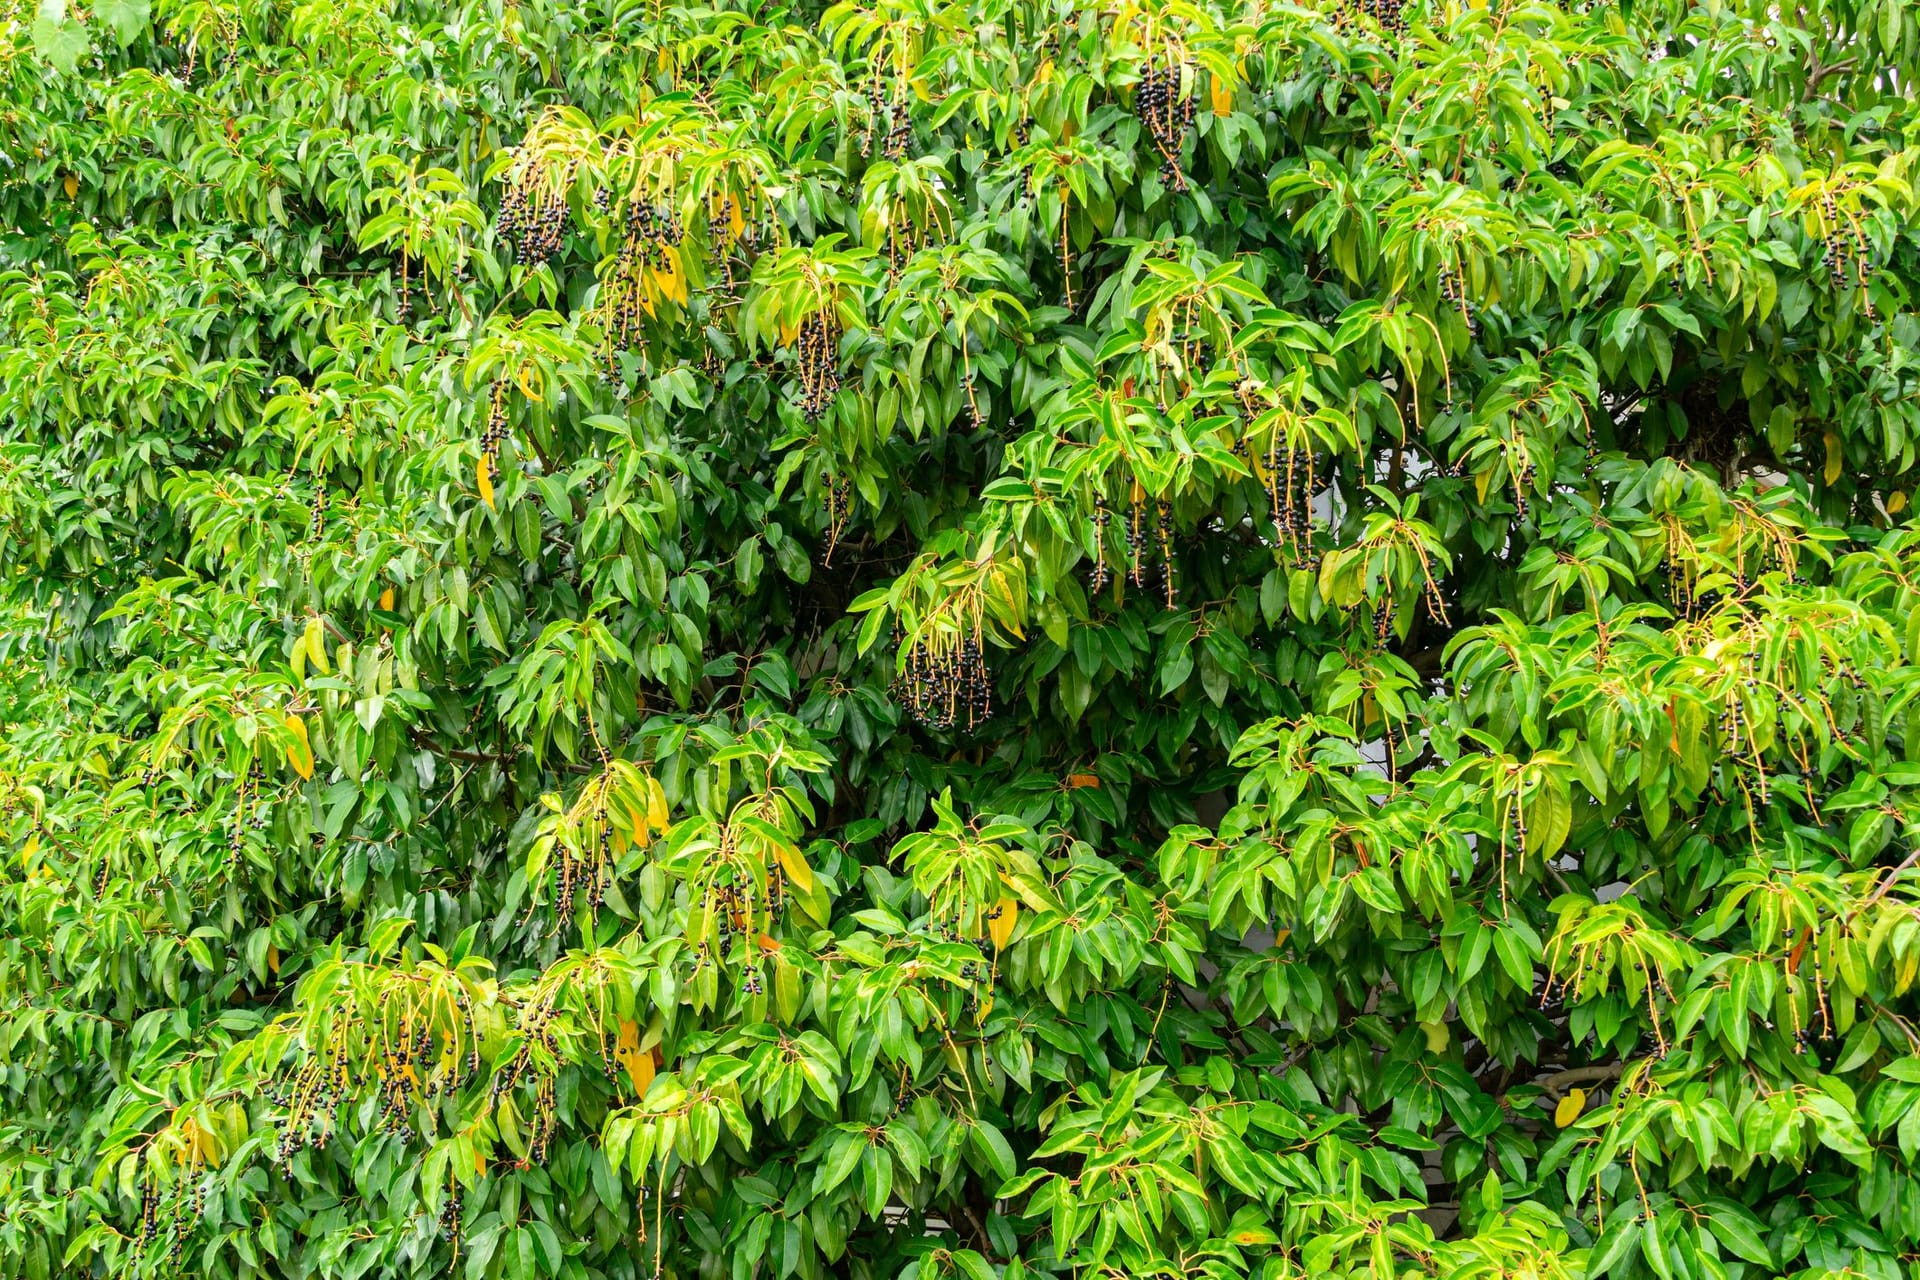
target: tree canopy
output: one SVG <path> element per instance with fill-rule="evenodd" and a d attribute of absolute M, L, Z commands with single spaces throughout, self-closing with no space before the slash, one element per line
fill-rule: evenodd
<path fill-rule="evenodd" d="M 1101 8 L 1058 0 L 5 0 L 0 74 L 0 1272 L 13 1277 L 772 1279 L 1920 1276 L 1920 542 L 1908 521 L 1920 432 L 1919 13 L 1901 0 L 1117 0 Z"/>

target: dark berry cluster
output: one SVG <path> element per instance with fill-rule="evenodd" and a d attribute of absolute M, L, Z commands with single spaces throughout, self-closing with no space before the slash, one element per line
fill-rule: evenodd
<path fill-rule="evenodd" d="M 1338 0 L 1333 15 L 1333 22 L 1337 29 L 1347 30 L 1370 18 L 1376 23 L 1384 34 L 1399 37 L 1406 33 L 1405 0 Z"/>
<path fill-rule="evenodd" d="M 1669 558 L 1662 561 L 1661 571 L 1668 584 L 1670 599 L 1676 612 L 1685 614 L 1691 611 L 1696 600 L 1692 582 L 1693 574 L 1677 559 Z"/>
<path fill-rule="evenodd" d="M 1531 457 L 1523 451 L 1519 468 L 1514 473 L 1515 510 L 1518 519 L 1525 520 L 1529 513 L 1529 495 L 1533 490 L 1537 477 L 1537 468 Z"/>
<path fill-rule="evenodd" d="M 991 681 L 978 636 L 969 635 L 962 639 L 942 637 L 946 641 L 917 644 L 911 648 L 898 693 L 909 713 L 926 728 L 943 731 L 958 726 L 972 732 L 991 715 Z"/>
<path fill-rule="evenodd" d="M 506 381 L 502 380 L 495 384 L 491 393 L 488 417 L 480 442 L 482 465 L 490 484 L 497 478 L 495 465 L 498 453 L 507 435 Z"/>
<path fill-rule="evenodd" d="M 677 266 L 676 251 L 685 238 L 680 218 L 671 201 L 661 205 L 637 198 L 627 203 L 621 241 L 605 285 L 609 335 L 618 346 L 627 348 L 639 345 L 648 287 L 645 277 L 646 268 L 660 273 Z"/>
<path fill-rule="evenodd" d="M 522 1025 L 523 1041 L 503 1073 L 495 1077 L 491 1086 L 491 1095 L 495 1101 L 518 1087 L 533 1068 L 533 1056 L 536 1045 L 550 1055 L 557 1055 L 559 1048 L 552 1025 L 556 1012 L 549 1002 L 536 1003 Z M 522 1168 L 543 1162 L 553 1134 L 555 1120 L 554 1077 L 550 1070 L 535 1071 L 535 1097 L 528 1156 L 519 1163 Z"/>
<path fill-rule="evenodd" d="M 660 205 L 637 199 L 628 204 L 625 228 L 618 259 L 623 266 L 639 261 L 657 269 L 667 266 L 669 252 L 683 243 L 684 233 L 678 213 L 671 201 Z"/>
<path fill-rule="evenodd" d="M 720 955 L 723 959 L 735 940 L 747 938 L 752 930 L 754 913 L 751 897 L 739 886 L 732 884 L 714 884 L 709 899 L 709 909 L 714 922 Z"/>
<path fill-rule="evenodd" d="M 340 1108 L 348 1096 L 350 1074 L 347 1036 L 343 1030 L 332 1035 L 326 1052 L 309 1057 L 291 1079 L 277 1084 L 269 1095 L 288 1112 L 271 1155 L 276 1162 L 288 1160 L 304 1145 L 322 1149 L 338 1126 Z"/>
<path fill-rule="evenodd" d="M 1857 219 L 1843 215 L 1831 191 L 1824 191 L 1821 195 L 1823 264 L 1828 272 L 1832 287 L 1838 291 L 1856 283 L 1864 290 L 1870 279 L 1873 267 L 1870 250 L 1862 228 Z"/>
<path fill-rule="evenodd" d="M 1164 499 L 1156 502 L 1156 530 L 1160 554 L 1161 580 L 1164 602 L 1168 608 L 1173 608 L 1177 598 L 1175 571 L 1172 556 L 1173 517 L 1171 504 Z"/>
<path fill-rule="evenodd" d="M 1312 500 L 1317 488 L 1316 459 L 1312 450 L 1284 429 L 1276 428 L 1269 432 L 1262 471 L 1263 487 L 1267 495 L 1276 546 L 1284 548 L 1293 567 L 1304 567 L 1310 562 L 1313 549 Z M 1233 453 L 1247 459 L 1253 451 L 1247 438 L 1235 441 Z"/>
<path fill-rule="evenodd" d="M 1143 528 L 1144 506 L 1142 496 L 1136 491 L 1131 502 L 1125 532 L 1127 547 L 1128 581 L 1135 587 L 1144 587 L 1147 577 L 1147 558 L 1145 554 L 1145 538 Z"/>
<path fill-rule="evenodd" d="M 853 490 L 852 482 L 830 475 L 826 479 L 825 505 L 826 511 L 826 541 L 824 561 L 829 566 L 851 513 Z"/>
<path fill-rule="evenodd" d="M 497 233 L 511 245 L 515 261 L 536 263 L 550 260 L 559 253 L 566 216 L 566 193 L 578 168 L 576 162 L 567 169 L 564 181 L 556 186 L 540 184 L 537 172 L 526 168 L 516 170 L 507 187 L 497 219 Z"/>
<path fill-rule="evenodd" d="M 709 199 L 707 219 L 711 277 L 716 280 L 719 295 L 730 302 L 736 299 L 738 286 L 734 273 L 734 253 L 743 246 L 749 250 L 756 248 L 760 237 L 758 226 L 746 217 L 746 212 L 736 195 L 726 193 Z"/>
<path fill-rule="evenodd" d="M 801 389 L 800 404 L 808 423 L 816 422 L 826 414 L 840 389 L 839 349 L 841 328 L 838 316 L 829 307 L 808 315 L 799 327 L 797 356 L 799 367 Z"/>
<path fill-rule="evenodd" d="M 582 886 L 586 887 L 589 915 L 595 917 L 603 901 L 613 861 L 611 853 L 611 824 L 603 794 L 591 822 L 591 837 L 578 850 L 568 841 L 555 842 L 557 855 L 553 864 L 553 892 L 559 920 L 566 921 L 572 919 L 577 895 Z"/>
<path fill-rule="evenodd" d="M 1106 559 L 1107 536 L 1112 514 L 1103 494 L 1095 494 L 1093 520 L 1095 540 L 1095 558 L 1090 581 L 1090 591 L 1097 593 L 1106 588 L 1113 580 L 1113 575 Z"/>
<path fill-rule="evenodd" d="M 268 808 L 259 802 L 259 792 L 263 773 L 257 755 L 240 779 L 236 789 L 236 805 L 229 832 L 229 867 L 236 876 L 244 866 L 246 831 L 264 827 L 268 816 Z"/>
<path fill-rule="evenodd" d="M 860 154 L 865 159 L 872 154 L 876 138 L 879 142 L 881 154 L 888 160 L 898 161 L 908 154 L 912 137 L 911 117 L 905 101 L 898 90 L 890 94 L 884 78 L 882 64 L 876 58 L 866 91 L 867 109 L 860 140 Z"/>
<path fill-rule="evenodd" d="M 890 111 L 881 61 L 877 58 L 872 60 L 869 81 L 866 90 L 866 108 L 859 143 L 859 153 L 864 160 L 872 155 L 875 138 L 882 135 L 881 122 L 884 114 Z"/>
<path fill-rule="evenodd" d="M 1508 844 L 1516 854 L 1524 854 L 1527 844 L 1528 829 L 1524 802 L 1517 788 L 1508 806 L 1507 815 L 1507 828 L 1502 834 L 1503 844 Z"/>
<path fill-rule="evenodd" d="M 986 418 L 979 401 L 975 375 L 969 366 L 963 377 L 962 389 L 967 403 L 970 425 L 975 431 L 985 427 Z"/>
<path fill-rule="evenodd" d="M 463 1191 L 458 1181 L 454 1181 L 450 1186 L 437 1218 L 437 1226 L 444 1238 L 453 1239 L 459 1232 L 463 1210 Z"/>
<path fill-rule="evenodd" d="M 1188 78 L 1186 64 L 1172 62 L 1149 62 L 1135 91 L 1135 113 L 1162 159 L 1159 174 L 1161 183 L 1177 192 L 1186 192 L 1188 185 L 1179 163 L 1186 131 L 1193 124 L 1195 105 L 1192 95 L 1183 92 L 1183 84 Z"/>
<path fill-rule="evenodd" d="M 1746 707 L 1745 698 L 1738 687 L 1728 690 L 1718 717 L 1718 731 L 1726 745 L 1726 753 L 1730 756 L 1737 756 L 1745 746 L 1751 746 L 1752 714 Z M 1748 675 L 1744 682 L 1744 687 L 1750 694 L 1757 684 L 1752 675 Z M 1743 729 L 1749 734 L 1748 740 L 1743 741 Z"/>
<path fill-rule="evenodd" d="M 1451 262 L 1443 261 L 1440 265 L 1438 273 L 1438 289 L 1442 303 L 1458 310 L 1470 338 L 1478 336 L 1478 325 L 1477 318 L 1467 298 L 1461 276 Z"/>

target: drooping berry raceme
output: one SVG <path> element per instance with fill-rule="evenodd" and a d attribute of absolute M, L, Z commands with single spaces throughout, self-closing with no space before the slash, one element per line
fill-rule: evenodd
<path fill-rule="evenodd" d="M 1191 66 L 1182 62 L 1167 60 L 1149 62 L 1135 91 L 1135 114 L 1161 158 L 1159 174 L 1161 184 L 1181 194 L 1189 189 L 1180 161 L 1186 134 L 1194 119 L 1195 101 L 1191 91 Z"/>

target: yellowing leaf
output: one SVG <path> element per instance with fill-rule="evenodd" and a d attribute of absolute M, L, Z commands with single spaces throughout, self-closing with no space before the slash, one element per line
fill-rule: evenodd
<path fill-rule="evenodd" d="M 1554 1118 L 1556 1126 L 1563 1129 L 1577 1121 L 1583 1111 L 1586 1098 L 1586 1091 L 1576 1088 L 1571 1090 L 1560 1100 L 1555 1109 Z"/>
<path fill-rule="evenodd" d="M 378 606 L 381 611 L 392 611 L 395 601 L 395 592 L 392 587 L 388 587 L 380 594 Z"/>
<path fill-rule="evenodd" d="M 1839 479 L 1843 465 L 1843 455 L 1838 437 L 1832 432 L 1823 433 L 1825 452 L 1824 479 L 1826 484 L 1832 485 Z"/>
<path fill-rule="evenodd" d="M 1905 509 L 1907 502 L 1907 496 L 1904 491 L 1896 490 L 1887 498 L 1886 507 L 1888 514 L 1896 514 Z"/>
<path fill-rule="evenodd" d="M 677 251 L 669 251 L 664 258 L 663 265 L 658 268 L 649 268 L 649 273 L 660 296 L 684 306 L 688 300 L 688 291 L 685 279 L 679 269 L 679 257 Z"/>
<path fill-rule="evenodd" d="M 1036 73 L 1035 80 L 1036 84 L 1044 84 L 1050 81 L 1054 73 L 1055 65 L 1053 58 L 1048 58 L 1042 62 Z"/>
<path fill-rule="evenodd" d="M 1234 83 L 1228 78 L 1216 74 L 1211 78 L 1210 91 L 1210 100 L 1213 113 L 1219 118 L 1232 115 L 1234 99 Z"/>
<path fill-rule="evenodd" d="M 1446 1050 L 1450 1041 L 1450 1032 L 1446 1024 L 1441 1022 L 1423 1022 L 1419 1024 L 1425 1036 L 1428 1050 L 1434 1053 L 1440 1053 Z"/>
<path fill-rule="evenodd" d="M 1067 780 L 1069 789 L 1100 788 L 1102 784 L 1098 776 L 1090 773 L 1075 773 L 1069 775 Z"/>
<path fill-rule="evenodd" d="M 796 342 L 799 330 L 799 323 L 795 321 L 781 321 L 778 332 L 779 338 L 778 345 L 790 347 Z"/>
<path fill-rule="evenodd" d="M 728 202 L 728 226 L 732 237 L 737 239 L 743 234 L 745 225 L 742 207 L 739 200 L 729 197 Z"/>
<path fill-rule="evenodd" d="M 76 174 L 68 173 L 63 180 L 63 190 L 68 199 L 76 198 L 78 187 L 78 180 Z"/>
<path fill-rule="evenodd" d="M 650 826 L 658 830 L 664 830 L 671 824 L 666 795 L 662 786 L 657 780 L 650 777 L 647 780 L 648 798 L 647 819 Z"/>
<path fill-rule="evenodd" d="M 776 857 L 792 886 L 802 894 L 811 894 L 815 881 L 811 869 L 797 849 L 789 843 L 783 841 L 773 844 Z"/>
<path fill-rule="evenodd" d="M 619 1025 L 615 1053 L 616 1060 L 624 1069 L 636 1092 L 644 1093 L 656 1075 L 652 1052 L 640 1049 L 638 1024 L 631 1020 L 622 1020 Z"/>
<path fill-rule="evenodd" d="M 181 1133 L 189 1162 L 211 1168 L 217 1166 L 221 1155 L 216 1136 L 190 1116 L 181 1124 Z"/>
<path fill-rule="evenodd" d="M 287 751 L 288 762 L 303 779 L 311 779 L 314 769 L 314 760 L 308 730 L 301 716 L 289 712 L 283 719 L 294 740 L 288 744 Z"/>
<path fill-rule="evenodd" d="M 479 494 L 483 502 L 491 509 L 495 509 L 494 490 L 491 475 L 491 459 L 483 455 L 477 465 L 477 481 Z"/>
<path fill-rule="evenodd" d="M 1490 486 L 1492 475 L 1491 471 L 1483 471 L 1476 474 L 1475 481 L 1478 501 L 1484 503 Z"/>
<path fill-rule="evenodd" d="M 266 963 L 271 974 L 277 975 L 280 969 L 281 956 L 277 946 L 269 944 L 266 954 Z"/>
<path fill-rule="evenodd" d="M 1011 939 L 1017 922 L 1019 907 L 1018 901 L 1011 897 L 1003 897 L 997 905 L 997 914 L 993 914 L 989 920 L 989 931 L 995 946 L 996 950 L 1003 949 Z"/>
<path fill-rule="evenodd" d="M 309 660 L 324 675 L 332 674 L 326 647 L 323 625 L 318 615 L 310 618 L 302 637 Z"/>

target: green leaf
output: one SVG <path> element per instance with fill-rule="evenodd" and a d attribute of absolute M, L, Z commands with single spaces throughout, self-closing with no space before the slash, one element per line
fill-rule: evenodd
<path fill-rule="evenodd" d="M 110 26 L 122 47 L 129 44 L 145 30 L 150 19 L 151 0 L 94 0 L 92 11 L 95 17 Z"/>
<path fill-rule="evenodd" d="M 62 74 L 74 74 L 80 61 L 90 52 L 91 46 L 85 27 L 78 21 L 64 16 L 64 4 L 59 0 L 42 0 L 39 13 L 32 25 L 31 34 L 36 52 Z"/>

